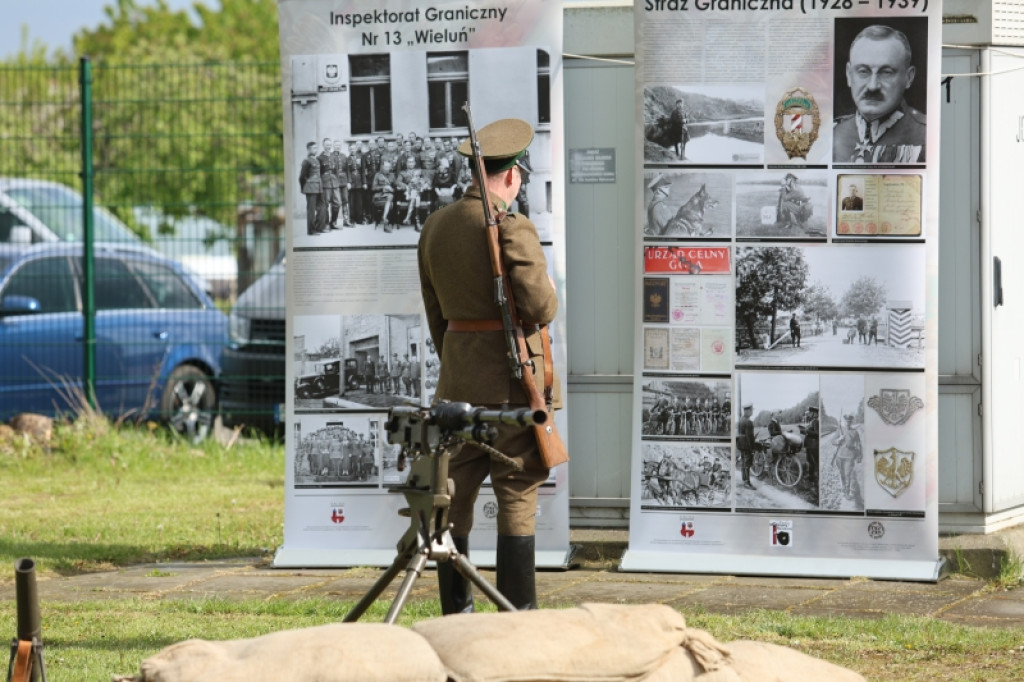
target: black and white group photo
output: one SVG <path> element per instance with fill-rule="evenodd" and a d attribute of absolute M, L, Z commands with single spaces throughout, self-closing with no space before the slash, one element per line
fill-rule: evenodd
<path fill-rule="evenodd" d="M 295 315 L 295 409 L 347 409 L 388 408 L 398 405 L 421 405 L 423 390 L 423 324 L 421 316 L 416 314 Z"/>
<path fill-rule="evenodd" d="M 925 367 L 925 250 L 922 244 L 850 245 L 739 247 L 736 260 L 736 323 L 737 365 L 749 367 L 878 368 L 916 369 Z"/>
<path fill-rule="evenodd" d="M 728 85 L 693 84 L 689 85 L 648 85 L 643 90 L 644 162 L 648 164 L 689 165 L 739 165 L 762 164 L 764 156 L 765 98 L 763 84 L 736 83 Z"/>
<path fill-rule="evenodd" d="M 825 241 L 831 214 L 829 180 L 826 172 L 813 170 L 796 170 L 784 172 L 746 172 L 736 178 L 736 238 L 792 239 Z"/>
<path fill-rule="evenodd" d="M 641 505 L 646 508 L 677 508 L 725 509 L 729 507 L 732 493 L 729 473 L 730 461 L 730 446 L 721 444 L 665 442 L 643 442 L 641 481 Z"/>
<path fill-rule="evenodd" d="M 737 400 L 740 415 L 736 423 L 736 462 L 733 474 L 736 491 L 735 507 L 739 509 L 770 509 L 811 510 L 819 508 L 819 442 L 820 434 L 819 375 L 815 373 L 744 372 L 737 375 Z"/>
<path fill-rule="evenodd" d="M 295 448 L 293 467 L 296 488 L 365 487 L 378 487 L 383 479 L 380 454 L 383 423 L 387 416 L 382 414 L 307 415 L 297 416 L 294 426 Z"/>
<path fill-rule="evenodd" d="M 687 173 L 646 171 L 645 176 L 644 197 L 645 213 L 644 238 L 731 238 L 732 175 L 728 173 Z"/>
<path fill-rule="evenodd" d="M 479 128 L 495 119 L 513 116 L 529 121 L 535 127 L 535 137 L 522 164 L 522 188 L 509 209 L 531 218 L 543 240 L 550 239 L 552 209 L 550 143 L 551 104 L 549 51 L 532 47 L 436 52 L 390 52 L 366 54 L 297 55 L 291 58 L 291 77 L 293 134 L 292 147 L 299 192 L 293 206 L 296 247 L 334 247 L 415 246 L 426 217 L 432 212 L 459 199 L 473 180 L 470 161 L 456 151 L 467 137 L 464 106 L 478 89 L 483 93 L 480 106 L 472 106 L 474 124 Z M 505 74 L 505 97 L 495 97 L 484 80 L 475 85 L 470 74 L 497 72 Z"/>
<path fill-rule="evenodd" d="M 643 383 L 642 436 L 688 439 L 729 438 L 732 418 L 731 383 L 728 379 L 670 379 L 649 377 Z"/>

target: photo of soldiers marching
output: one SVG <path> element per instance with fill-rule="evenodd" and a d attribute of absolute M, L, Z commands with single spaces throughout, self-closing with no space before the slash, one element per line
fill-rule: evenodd
<path fill-rule="evenodd" d="M 642 507 L 647 508 L 728 508 L 731 502 L 730 447 L 726 445 L 698 443 L 644 442 L 641 490 Z"/>
<path fill-rule="evenodd" d="M 381 481 L 380 451 L 382 415 L 346 415 L 343 419 L 337 416 L 307 415 L 299 418 L 295 426 L 296 438 L 293 464 L 296 487 L 306 488 L 327 487 L 378 487 Z"/>
<path fill-rule="evenodd" d="M 643 384 L 642 436 L 688 439 L 729 438 L 729 425 L 732 419 L 731 384 L 726 380 L 672 380 L 651 378 Z"/>

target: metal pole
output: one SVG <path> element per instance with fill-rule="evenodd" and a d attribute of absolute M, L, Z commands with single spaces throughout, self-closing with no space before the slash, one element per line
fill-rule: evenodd
<path fill-rule="evenodd" d="M 82 57 L 80 61 L 82 164 L 83 226 L 83 321 L 84 325 L 83 334 L 84 363 L 83 388 L 87 402 L 94 409 L 96 408 L 95 387 L 96 372 L 95 361 L 95 311 L 94 268 L 94 212 L 92 112 L 92 80 L 91 63 L 89 57 Z"/>

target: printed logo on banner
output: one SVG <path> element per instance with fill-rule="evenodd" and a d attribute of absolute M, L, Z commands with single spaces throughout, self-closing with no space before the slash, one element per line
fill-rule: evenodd
<path fill-rule="evenodd" d="M 644 269 L 646 273 L 695 274 L 730 274 L 730 251 L 729 247 L 689 246 L 651 246 L 644 249 Z"/>
<path fill-rule="evenodd" d="M 915 453 L 891 448 L 884 450 L 874 450 L 874 463 L 875 479 L 879 486 L 893 497 L 897 497 L 909 487 L 913 479 L 913 472 Z"/>
<path fill-rule="evenodd" d="M 681 536 L 684 538 L 692 538 L 695 534 L 695 530 L 694 523 L 691 519 L 686 521 L 682 521 L 680 531 Z"/>
<path fill-rule="evenodd" d="M 868 526 L 867 531 L 869 536 L 873 539 L 881 539 L 885 534 L 885 527 L 880 521 L 872 521 Z"/>
<path fill-rule="evenodd" d="M 343 523 L 345 519 L 344 508 L 342 507 L 333 507 L 331 511 L 331 519 L 332 523 L 339 524 Z"/>
<path fill-rule="evenodd" d="M 789 548 L 793 546 L 794 541 L 793 520 L 769 520 L 770 530 L 770 543 L 772 547 Z"/>
<path fill-rule="evenodd" d="M 820 126 L 820 112 L 817 104 L 810 92 L 802 88 L 798 87 L 787 92 L 777 105 L 774 119 L 776 135 L 782 144 L 789 158 L 799 157 L 806 159 L 811 146 L 817 140 Z"/>
<path fill-rule="evenodd" d="M 498 504 L 494 501 L 489 501 L 484 504 L 483 509 L 484 516 L 489 519 L 494 519 L 498 514 Z"/>
<path fill-rule="evenodd" d="M 909 389 L 883 389 L 879 390 L 879 395 L 869 397 L 867 402 L 868 406 L 875 410 L 886 423 L 892 425 L 902 425 L 915 413 L 924 407 L 922 399 L 912 395 Z"/>

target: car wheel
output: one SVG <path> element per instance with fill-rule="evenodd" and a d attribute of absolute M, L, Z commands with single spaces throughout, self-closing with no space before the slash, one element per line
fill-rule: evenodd
<path fill-rule="evenodd" d="M 165 387 L 161 401 L 161 414 L 172 430 L 192 443 L 199 443 L 210 435 L 215 417 L 216 400 L 215 389 L 209 377 L 200 369 L 191 365 L 182 365 L 172 370 Z"/>

